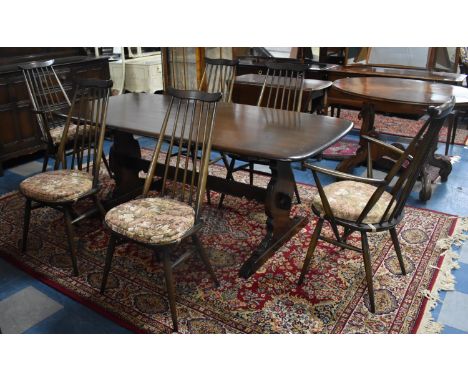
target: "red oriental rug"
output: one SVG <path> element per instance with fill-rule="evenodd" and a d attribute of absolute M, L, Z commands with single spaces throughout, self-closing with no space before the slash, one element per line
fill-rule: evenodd
<path fill-rule="evenodd" d="M 220 196 L 212 191 L 212 206 L 205 205 L 203 214 L 206 224 L 201 233 L 201 238 L 208 251 L 221 284 L 220 288 L 215 288 L 200 263 L 197 256 L 193 256 L 175 271 L 180 331 L 184 333 L 413 333 L 419 331 L 435 331 L 427 311 L 435 297 L 430 291 L 438 288 L 452 266 L 451 257 L 446 250 L 457 236 L 453 235 L 460 220 L 453 216 L 423 209 L 407 208 L 405 220 L 398 228 L 408 274 L 401 277 L 390 237 L 387 233 L 370 234 L 376 296 L 377 314 L 371 314 L 367 308 L 368 302 L 362 257 L 357 253 L 339 249 L 321 242 L 302 288 L 296 285 L 314 225 L 314 219 L 287 243 L 253 276 L 247 280 L 238 277 L 239 268 L 259 242 L 265 231 L 265 216 L 263 206 L 256 202 L 226 196 L 223 210 L 215 207 Z M 76 227 L 79 256 L 80 277 L 72 277 L 62 214 L 47 208 L 32 211 L 29 249 L 22 255 L 19 249 L 23 222 L 24 198 L 15 192 L 0 197 L 0 255 L 53 287 L 136 332 L 155 333 L 171 333 L 171 320 L 167 302 L 161 264 L 154 261 L 148 250 L 133 244 L 119 246 L 115 255 L 106 293 L 102 296 L 99 291 L 108 237 L 98 219 L 90 219 Z M 303 204 L 294 206 L 292 214 L 311 216 L 309 204 L 317 189 L 311 186 L 299 184 Z M 103 178 L 103 198 L 109 193 L 113 185 L 109 178 Z M 255 182 L 266 187 L 269 178 L 256 175 Z M 212 166 L 211 171 L 221 177 L 225 174 L 222 166 Z M 248 182 L 248 175 L 238 171 L 236 179 Z M 352 244 L 359 245 L 359 236 L 352 235 Z M 87 201 L 77 204 L 77 210 L 86 208 Z M 190 244 L 185 244 L 180 251 L 192 250 Z"/>

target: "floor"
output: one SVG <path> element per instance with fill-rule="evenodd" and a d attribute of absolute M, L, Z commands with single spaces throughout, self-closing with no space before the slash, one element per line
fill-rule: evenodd
<path fill-rule="evenodd" d="M 127 330 L 33 278 L 1 259 L 0 260 L 0 327 L 4 333 L 129 333 Z M 468 173 L 466 169 L 468 165 L 468 147 L 452 146 L 449 152 L 457 161 L 447 183 L 436 184 L 431 200 L 425 203 L 418 201 L 418 189 L 414 190 L 409 201 L 410 205 L 462 216 L 468 216 Z M 455 291 L 440 292 L 440 302 L 433 312 L 434 319 L 444 325 L 443 333 L 468 333 L 468 244 L 460 249 L 459 269 L 453 271 L 456 281 Z M 17 190 L 19 183 L 25 178 L 41 171 L 42 162 L 40 157 L 35 157 L 6 169 L 4 176 L 0 178 L 0 195 L 9 192 Z M 294 172 L 297 181 L 309 184 L 314 184 L 311 173 L 300 169 L 300 165 L 294 164 Z M 155 143 L 149 139 L 139 138 L 141 147 L 150 147 Z M 320 166 L 334 168 L 337 162 L 322 159 Z M 394 142 L 396 137 L 384 137 L 387 141 Z M 108 153 L 110 142 L 106 142 L 104 150 Z M 357 140 L 357 136 L 352 133 L 347 137 Z M 405 143 L 405 139 L 400 139 L 401 143 Z M 357 173 L 364 171 L 358 168 Z M 328 181 L 324 178 L 324 184 Z"/>

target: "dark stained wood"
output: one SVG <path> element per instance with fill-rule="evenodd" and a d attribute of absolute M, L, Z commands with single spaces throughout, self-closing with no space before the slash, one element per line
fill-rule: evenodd
<path fill-rule="evenodd" d="M 213 149 L 245 156 L 272 160 L 293 161 L 302 161 L 321 152 L 346 135 L 352 127 L 352 122 L 331 117 L 264 108 L 247 105 L 235 104 L 230 104 L 220 102 L 218 106 L 213 137 Z M 110 99 L 107 123 L 107 128 L 156 138 L 163 121 L 165 111 L 170 101 L 170 97 L 163 95 L 156 95 L 136 93 L 123 94 Z"/>
<path fill-rule="evenodd" d="M 465 106 L 468 107 L 468 89 L 463 87 L 450 85 L 417 80 L 389 78 L 367 77 L 357 77 L 353 78 L 347 78 L 338 80 L 333 83 L 329 96 L 328 103 L 334 105 L 346 105 L 348 96 L 352 96 L 354 100 L 361 98 L 367 100 L 372 100 L 376 107 L 377 111 L 387 111 L 390 107 L 394 111 L 397 106 L 400 106 L 401 110 L 406 110 L 406 105 L 413 110 L 424 110 L 431 105 L 437 105 L 446 102 L 450 97 L 455 96 L 458 108 Z M 337 97 L 337 92 L 342 93 L 341 97 Z"/>
<path fill-rule="evenodd" d="M 251 105 L 257 105 L 257 104 L 265 76 L 261 74 L 243 74 L 245 75 L 237 76 L 232 96 L 233 102 Z M 327 95 L 327 90 L 332 85 L 331 81 L 312 79 L 308 79 L 306 78 L 303 83 L 304 93 L 302 103 L 301 111 L 305 112 L 309 111 L 309 107 L 311 106 L 310 112 L 316 111 L 320 113 L 322 112 L 323 105 L 327 103 L 326 99 Z"/>
<path fill-rule="evenodd" d="M 267 219 L 267 232 L 261 243 L 242 267 L 240 273 L 242 277 L 249 277 L 274 254 L 275 250 L 284 243 L 308 221 L 302 216 L 290 218 L 294 186 L 294 179 L 290 161 L 300 161 L 319 153 L 348 133 L 352 127 L 352 122 L 330 117 L 219 102 L 218 106 L 212 142 L 213 149 L 238 155 L 268 160 L 273 173 L 267 189 L 213 176 L 208 176 L 207 188 L 214 191 L 264 202 Z M 166 109 L 169 104 L 170 97 L 162 95 L 136 94 L 132 93 L 111 98 L 106 127 L 114 131 L 114 143 L 111 149 L 110 162 L 116 181 L 116 191 L 113 197 L 120 202 L 141 192 L 142 182 L 138 175 L 139 171 L 148 169 L 148 163 L 142 160 L 138 142 L 133 138 L 133 134 L 151 137 L 158 137 Z"/>
<path fill-rule="evenodd" d="M 374 116 L 376 111 L 419 116 L 423 115 L 428 106 L 435 106 L 448 101 L 451 97 L 455 97 L 455 109 L 464 110 L 468 109 L 468 89 L 464 87 L 416 80 L 389 78 L 365 77 L 356 77 L 337 80 L 333 84 L 330 90 L 328 100 L 329 104 L 333 106 L 348 106 L 362 108 L 361 115 L 363 120 L 360 134 L 375 137 L 379 135 L 374 127 Z M 367 157 L 367 142 L 361 138 L 359 148 L 355 156 L 346 159 L 337 166 L 338 171 L 348 172 L 365 161 Z M 434 154 L 437 148 L 437 141 L 432 148 L 432 152 L 427 163 L 439 168 L 442 181 L 446 181 L 451 171 L 450 159 Z M 427 165 L 425 166 L 422 174 L 423 188 L 420 194 L 420 200 L 429 200 L 431 193 L 431 183 L 432 179 L 428 179 Z M 384 147 L 378 147 L 372 152 L 372 156 L 375 161 L 385 162 L 384 158 L 395 158 L 395 154 Z"/>
<path fill-rule="evenodd" d="M 384 77 L 391 78 L 414 79 L 455 85 L 461 85 L 466 76 L 464 74 L 415 69 L 405 69 L 388 67 L 366 66 L 343 66 L 337 65 L 327 70 L 328 78 L 329 80 L 334 81 L 338 79 L 350 77 L 359 77 L 363 76 L 368 77 Z"/>
<path fill-rule="evenodd" d="M 25 85 L 24 78 L 17 64 L 38 60 L 55 59 L 54 68 L 67 93 L 72 91 L 73 83 L 76 78 L 92 78 L 109 79 L 109 71 L 107 58 L 87 57 L 84 48 L 0 48 L 0 177 L 2 173 L 2 163 L 9 159 L 36 152 L 45 149 L 45 144 L 41 139 L 41 135 L 36 116 L 31 111 L 29 96 Z"/>

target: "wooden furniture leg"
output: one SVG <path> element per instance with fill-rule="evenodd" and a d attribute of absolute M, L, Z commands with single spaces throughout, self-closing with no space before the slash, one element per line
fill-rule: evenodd
<path fill-rule="evenodd" d="M 297 217 L 291 218 L 290 213 L 294 191 L 294 178 L 290 162 L 270 161 L 270 167 L 272 175 L 267 188 L 267 193 L 265 203 L 265 212 L 267 216 L 267 233 L 259 245 L 243 265 L 239 272 L 240 276 L 247 279 L 257 271 L 275 252 L 284 243 L 302 228 L 307 222 L 307 217 Z"/>
<path fill-rule="evenodd" d="M 367 142 L 361 139 L 359 143 L 359 147 L 356 153 L 356 155 L 346 159 L 339 163 L 335 170 L 348 173 L 352 171 L 352 169 L 366 162 L 367 158 Z M 358 118 L 362 118 L 362 124 L 360 134 L 375 137 L 379 137 L 374 127 L 375 111 L 373 104 L 369 103 L 364 103 L 361 111 Z M 382 156 L 382 153 L 379 152 L 381 148 L 377 148 L 373 152 L 373 157 Z"/>
<path fill-rule="evenodd" d="M 143 184 L 143 180 L 138 177 L 140 169 L 131 159 L 141 159 L 141 152 L 139 143 L 131 134 L 118 131 L 115 131 L 113 144 L 110 149 L 109 158 L 109 165 L 111 170 L 114 175 L 116 186 L 113 192 L 112 199 L 117 202 L 122 202 L 124 198 L 131 199 L 136 190 L 140 190 Z"/>

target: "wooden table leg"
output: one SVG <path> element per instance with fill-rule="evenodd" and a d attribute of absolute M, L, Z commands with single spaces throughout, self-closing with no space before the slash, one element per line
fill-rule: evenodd
<path fill-rule="evenodd" d="M 350 173 L 352 169 L 366 162 L 367 158 L 367 142 L 360 138 L 359 146 L 357 151 L 355 155 L 346 159 L 339 163 L 335 170 L 343 172 Z M 364 103 L 361 111 L 358 118 L 362 119 L 362 124 L 360 132 L 360 135 L 365 135 L 374 137 L 378 137 L 378 133 L 376 131 L 374 126 L 375 114 L 375 109 L 372 103 Z M 379 148 L 375 148 L 378 150 L 373 150 L 373 157 L 381 156 L 382 154 L 378 152 Z"/>
<path fill-rule="evenodd" d="M 257 271 L 269 258 L 273 256 L 276 250 L 302 228 L 307 222 L 307 217 L 297 217 L 291 218 L 290 213 L 294 191 L 294 178 L 290 162 L 270 161 L 270 168 L 272 172 L 272 176 L 267 188 L 267 194 L 265 202 L 265 212 L 267 216 L 267 233 L 259 245 L 248 259 L 242 266 L 239 272 L 240 276 L 247 279 Z"/>
<path fill-rule="evenodd" d="M 115 202 L 121 202 L 125 195 L 130 195 L 135 193 L 135 190 L 142 186 L 143 181 L 138 175 L 140 170 L 137 166 L 132 166 L 132 162 L 129 158 L 141 159 L 141 152 L 139 143 L 133 136 L 132 134 L 116 131 L 114 134 L 113 144 L 110 149 L 109 158 L 109 164 L 112 171 L 114 173 L 116 185 L 111 199 Z"/>

